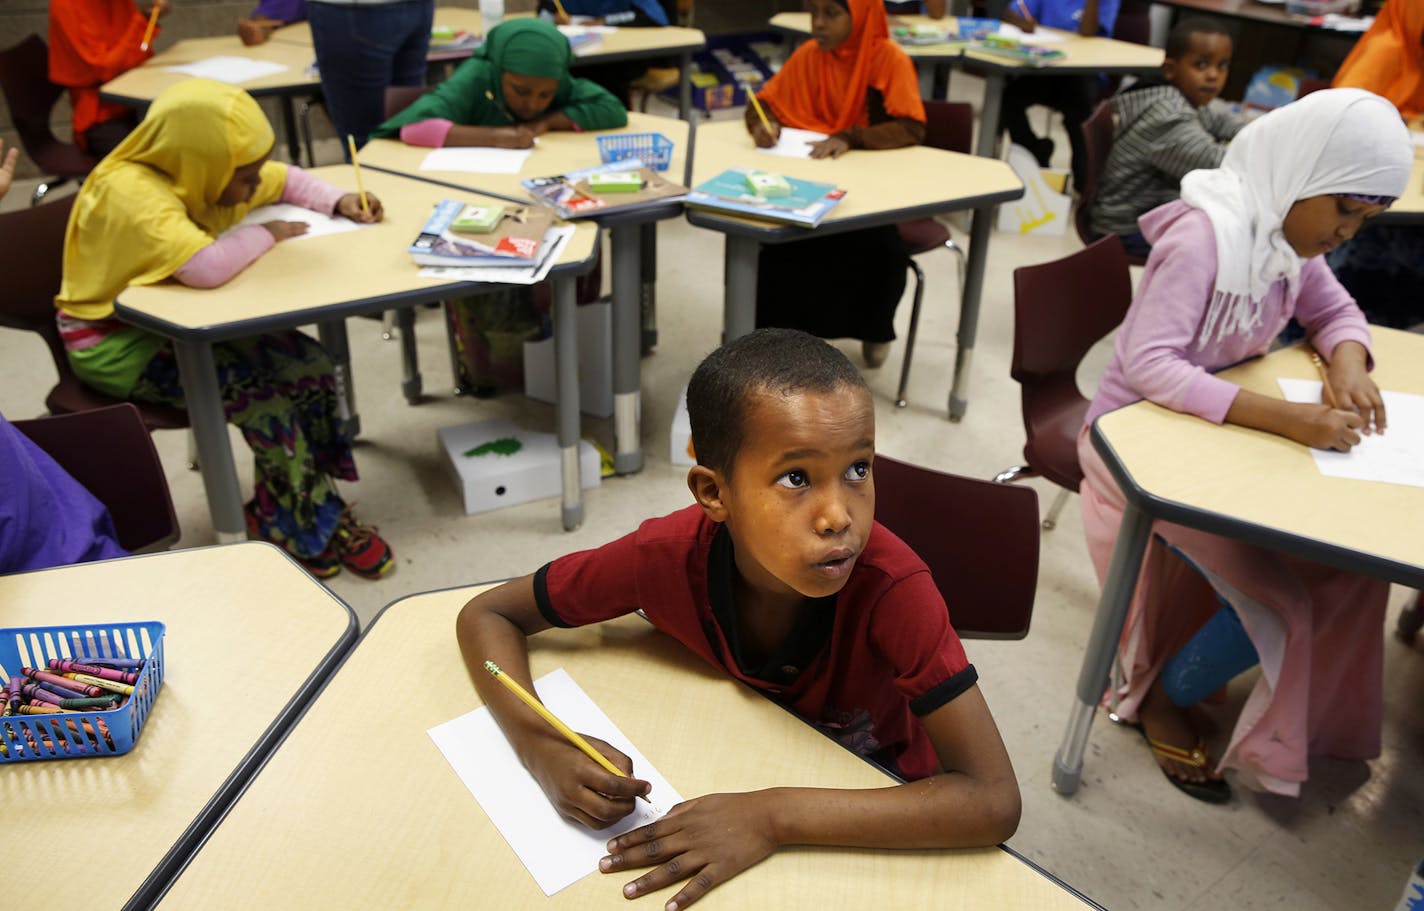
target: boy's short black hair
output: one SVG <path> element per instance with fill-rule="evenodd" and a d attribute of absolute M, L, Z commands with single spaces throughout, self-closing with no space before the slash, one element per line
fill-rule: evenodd
<path fill-rule="evenodd" d="M 1179 59 L 1189 52 L 1192 36 L 1197 34 L 1214 35 L 1224 35 L 1234 43 L 1234 37 L 1231 31 L 1222 23 L 1216 20 L 1204 17 L 1191 17 L 1178 22 L 1171 30 L 1167 38 L 1164 53 L 1166 59 Z"/>
<path fill-rule="evenodd" d="M 869 390 L 863 378 L 842 352 L 821 339 L 797 330 L 768 328 L 756 330 L 721 346 L 706 357 L 696 369 L 688 386 L 687 401 L 694 450 L 699 464 L 731 477 L 733 463 L 743 444 L 746 406 L 752 394 L 761 390 L 780 395 L 802 392 L 830 392 L 845 386 Z"/>

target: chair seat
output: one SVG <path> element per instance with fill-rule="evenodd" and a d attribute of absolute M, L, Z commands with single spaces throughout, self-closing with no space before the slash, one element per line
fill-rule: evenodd
<path fill-rule="evenodd" d="M 47 396 L 45 405 L 52 414 L 64 414 L 85 412 L 121 403 L 119 400 L 86 386 L 76 376 L 70 375 L 62 378 Z M 158 405 L 134 403 L 149 430 L 164 429 L 183 429 L 189 426 L 187 413 L 181 409 Z"/>
<path fill-rule="evenodd" d="M 1024 449 L 1025 461 L 1044 477 L 1058 485 L 1077 492 L 1083 477 L 1077 454 L 1077 438 L 1087 412 L 1088 402 L 1079 399 L 1066 401 L 1054 409 L 1035 408 L 1033 427 Z"/>
<path fill-rule="evenodd" d="M 946 244 L 951 239 L 951 233 L 943 224 L 932 218 L 924 218 L 900 223 L 896 226 L 901 240 L 906 246 L 908 255 L 912 256 L 938 249 Z"/>

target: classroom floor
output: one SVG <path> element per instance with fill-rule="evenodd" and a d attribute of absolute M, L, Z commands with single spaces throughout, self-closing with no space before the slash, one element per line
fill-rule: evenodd
<path fill-rule="evenodd" d="M 1413 714 L 1424 691 L 1424 639 L 1412 647 L 1386 635 L 1384 755 L 1369 764 L 1317 759 L 1301 799 L 1280 799 L 1243 791 L 1229 807 L 1213 807 L 1190 799 L 1166 784 L 1136 732 L 1112 725 L 1101 712 L 1094 724 L 1081 790 L 1069 800 L 1050 789 L 1050 763 L 1064 724 L 1099 590 L 1084 545 L 1076 499 L 1071 499 L 1055 530 L 1043 533 L 1037 605 L 1032 631 L 1024 641 L 965 643 L 1019 773 L 1025 812 L 1011 846 L 1109 909 L 1191 908 L 1391 909 L 1413 863 L 1424 857 L 1424 716 Z M 378 322 L 353 318 L 348 325 L 363 434 L 356 451 L 363 480 L 342 488 L 364 518 L 378 524 L 398 556 L 398 572 L 378 583 L 343 574 L 329 585 L 368 625 L 384 605 L 408 594 L 528 573 L 559 553 L 598 545 L 634 529 L 641 520 L 688 504 L 684 470 L 669 465 L 668 434 L 677 397 L 693 365 L 718 339 L 722 307 L 722 239 L 677 220 L 662 223 L 659 238 L 659 345 L 643 362 L 642 437 L 646 467 L 637 476 L 608 479 L 586 494 L 586 521 L 575 533 L 561 531 L 557 498 L 467 517 L 437 448 L 436 428 L 497 416 L 552 431 L 553 408 L 510 393 L 486 401 L 454 397 L 439 312 L 421 308 L 416 329 L 427 398 L 414 408 L 401 397 L 399 343 L 382 340 Z M 993 236 L 967 418 L 957 425 L 945 419 L 958 307 L 952 256 L 940 252 L 921 257 L 929 286 L 906 410 L 892 405 L 903 349 L 898 344 L 884 367 L 865 371 L 877 399 L 878 450 L 896 457 L 983 479 L 1019 462 L 1023 441 L 1017 386 L 1007 375 L 1012 333 L 1012 270 L 1070 253 L 1082 246 L 1071 231 L 1064 237 Z M 0 411 L 12 419 L 39 414 L 54 373 L 48 353 L 33 335 L 0 331 Z M 156 433 L 183 531 L 181 548 L 214 543 L 199 475 L 186 469 L 184 433 Z M 977 103 L 982 91 L 975 79 L 955 73 L 952 96 Z M 1082 370 L 1086 389 L 1107 360 L 1103 344 Z M 584 432 L 611 444 L 610 421 L 584 419 Z M 18 184 L 0 210 L 25 205 L 33 182 Z M 233 445 L 244 480 L 250 472 L 250 455 L 234 432 Z M 1389 608 L 1389 628 L 1409 593 L 1395 588 Z M 1055 487 L 1034 481 L 1045 510 Z M 909 315 L 908 292 L 897 321 L 903 336 Z M 1066 166 L 1066 141 L 1058 125 L 1058 156 Z M 841 343 L 859 365 L 859 344 Z M 944 521 L 974 523 L 967 514 Z M 334 146 L 322 160 L 338 160 Z"/>

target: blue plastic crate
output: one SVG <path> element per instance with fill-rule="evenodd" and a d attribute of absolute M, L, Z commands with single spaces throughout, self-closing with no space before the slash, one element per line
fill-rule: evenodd
<path fill-rule="evenodd" d="M 164 674 L 163 641 L 165 625 L 159 621 L 0 629 L 0 687 L 24 667 L 46 667 L 48 660 L 92 656 L 144 658 L 132 695 L 120 707 L 103 711 L 37 715 L 12 715 L 0 717 L 0 764 L 10 762 L 117 755 L 131 751 L 162 685 Z"/>
<path fill-rule="evenodd" d="M 669 138 L 659 133 L 633 133 L 596 137 L 602 162 L 609 163 L 633 159 L 639 159 L 647 166 L 657 171 L 665 171 L 670 167 L 674 144 Z"/>

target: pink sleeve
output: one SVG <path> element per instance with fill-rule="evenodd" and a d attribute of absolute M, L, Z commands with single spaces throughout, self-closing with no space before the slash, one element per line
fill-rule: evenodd
<path fill-rule="evenodd" d="M 275 244 L 275 239 L 267 229 L 259 225 L 250 225 L 233 231 L 201 249 L 173 274 L 179 282 L 194 288 L 212 288 L 224 284 L 239 273 Z"/>
<path fill-rule="evenodd" d="M 1366 319 L 1354 300 L 1328 267 L 1322 255 L 1307 261 L 1302 268 L 1295 312 L 1297 319 L 1306 327 L 1309 340 L 1327 360 L 1331 358 L 1336 347 L 1344 341 L 1358 341 L 1369 353 L 1371 346 L 1371 337 Z M 1372 354 L 1368 362 L 1369 369 L 1373 368 Z"/>
<path fill-rule="evenodd" d="M 403 142 L 410 145 L 429 147 L 443 147 L 450 131 L 454 125 L 452 121 L 445 119 L 433 118 L 405 125 L 401 128 L 400 137 Z"/>
<path fill-rule="evenodd" d="M 1215 238 L 1208 218 L 1200 212 L 1182 216 L 1155 242 L 1137 295 L 1116 341 L 1125 382 L 1142 397 L 1168 408 L 1222 423 L 1240 388 L 1209 373 L 1190 356 L 1206 305 L 1211 296 L 1217 268 Z"/>
<path fill-rule="evenodd" d="M 335 213 L 337 204 L 346 191 L 333 186 L 294 165 L 289 165 L 281 199 L 282 202 L 330 215 Z"/>

